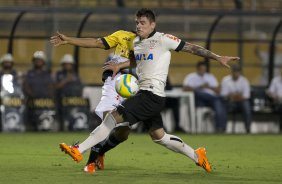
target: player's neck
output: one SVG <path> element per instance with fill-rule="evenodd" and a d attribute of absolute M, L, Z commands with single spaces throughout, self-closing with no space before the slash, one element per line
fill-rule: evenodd
<path fill-rule="evenodd" d="M 156 32 L 155 28 L 150 34 L 147 35 L 149 36 L 142 37 L 144 38 L 140 37 L 141 39 L 141 40 L 150 38 L 151 37 L 156 33 Z"/>

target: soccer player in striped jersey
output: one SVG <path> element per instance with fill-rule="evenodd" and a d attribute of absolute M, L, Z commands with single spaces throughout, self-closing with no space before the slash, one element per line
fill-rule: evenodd
<path fill-rule="evenodd" d="M 102 89 L 102 96 L 100 101 L 98 105 L 95 110 L 95 113 L 103 120 L 106 113 L 112 110 L 124 100 L 115 90 L 115 82 L 118 77 L 123 73 L 129 72 L 118 68 L 124 68 L 123 66 L 128 59 L 133 56 L 133 40 L 137 35 L 133 32 L 119 30 L 110 35 L 98 39 L 92 38 L 79 38 L 69 37 L 65 35 L 58 32 L 53 36 L 52 36 L 50 42 L 56 46 L 68 44 L 88 48 L 99 48 L 107 50 L 108 49 L 115 48 L 114 52 L 110 59 L 110 62 L 106 64 L 105 69 L 103 73 L 102 79 L 104 83 Z M 104 154 L 108 151 L 127 139 L 129 134 L 130 128 L 127 123 L 123 123 L 115 129 L 107 139 L 92 147 L 87 164 L 84 168 L 84 171 L 87 172 L 92 173 L 96 171 L 96 168 L 100 169 L 104 169 Z M 115 68 L 113 73 L 113 67 Z"/>

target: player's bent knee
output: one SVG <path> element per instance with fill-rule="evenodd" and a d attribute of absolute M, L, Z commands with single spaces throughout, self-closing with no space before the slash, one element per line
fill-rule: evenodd
<path fill-rule="evenodd" d="M 158 128 L 160 129 L 150 129 L 149 132 L 150 137 L 151 135 L 152 140 L 159 140 L 163 138 L 166 133 L 165 132 L 163 128 Z"/>
<path fill-rule="evenodd" d="M 114 110 L 110 112 L 112 116 L 113 116 L 117 123 L 121 123 L 125 121 L 124 120 L 122 114 L 121 115 L 118 111 Z"/>
<path fill-rule="evenodd" d="M 120 141 L 124 142 L 123 141 L 127 140 L 130 132 L 130 128 L 126 126 L 122 126 L 124 127 L 120 127 L 116 128 L 114 132 L 116 138 L 117 137 Z"/>

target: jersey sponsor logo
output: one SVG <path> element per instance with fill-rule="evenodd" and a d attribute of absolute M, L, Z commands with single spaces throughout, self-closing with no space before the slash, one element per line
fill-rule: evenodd
<path fill-rule="evenodd" d="M 138 61 L 143 61 L 141 60 L 148 61 L 153 60 L 153 54 L 151 53 L 147 54 L 135 54 L 135 60 Z"/>
<path fill-rule="evenodd" d="M 178 42 L 180 42 L 180 39 L 174 36 L 169 34 L 167 34 L 163 35 L 169 38 Z"/>
<path fill-rule="evenodd" d="M 128 37 L 124 37 L 123 40 L 130 41 L 131 41 L 131 38 Z"/>

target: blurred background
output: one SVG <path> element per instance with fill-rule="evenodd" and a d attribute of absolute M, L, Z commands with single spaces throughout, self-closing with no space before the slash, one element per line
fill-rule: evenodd
<path fill-rule="evenodd" d="M 239 64 L 242 69 L 242 73 L 248 80 L 252 88 L 252 94 L 260 94 L 252 97 L 252 113 L 263 113 L 262 117 L 268 117 L 264 122 L 277 123 L 271 100 L 264 93 L 268 88 L 273 77 L 281 75 L 282 57 L 282 36 L 281 32 L 282 16 L 282 0 L 271 0 L 267 1 L 261 0 L 109 0 L 105 1 L 99 0 L 0 0 L 0 56 L 9 53 L 13 55 L 13 67 L 17 72 L 21 86 L 24 81 L 27 71 L 32 68 L 35 51 L 43 51 L 45 55 L 43 59 L 47 69 L 52 75 L 61 68 L 63 55 L 68 54 L 73 56 L 74 68 L 82 86 L 82 96 L 79 92 L 70 96 L 79 96 L 83 97 L 76 102 L 93 109 L 100 98 L 98 90 L 102 84 L 102 66 L 108 56 L 113 50 L 86 49 L 67 45 L 55 48 L 50 44 L 49 39 L 54 33 L 58 31 L 69 36 L 78 37 L 102 37 L 110 34 L 120 29 L 125 30 L 135 30 L 134 13 L 140 8 L 146 7 L 153 9 L 157 14 L 157 31 L 172 34 L 184 40 L 200 45 L 221 55 L 239 56 L 241 60 Z M 182 88 L 184 78 L 188 74 L 194 72 L 196 63 L 204 59 L 183 53 L 172 52 L 172 57 L 169 76 L 171 86 L 175 88 Z M 230 74 L 230 70 L 223 68 L 215 62 L 210 62 L 206 60 L 208 71 L 214 75 L 219 82 L 223 77 Z M 28 109 L 25 104 L 27 96 L 25 92 L 16 98 L 24 99 L 22 106 Z M 267 129 L 262 132 L 279 132 L 279 126 L 275 126 L 274 130 Z M 2 107 L 2 125 L 5 114 L 4 107 Z M 59 124 L 60 130 L 64 130 L 65 125 Z M 80 129 L 86 129 L 90 126 L 82 125 Z M 1 91 L 2 99 L 6 95 Z M 65 121 L 57 117 L 58 122 Z M 24 130 L 34 130 L 32 127 Z M 178 116 L 175 121 L 180 121 Z M 30 120 L 25 120 L 28 125 Z M 258 97 L 263 101 L 257 101 Z M 87 114 L 86 110 L 80 110 Z M 190 133 L 189 127 L 186 131 Z M 2 103 L 2 106 L 8 105 Z M 87 99 L 86 103 L 83 99 Z"/>

